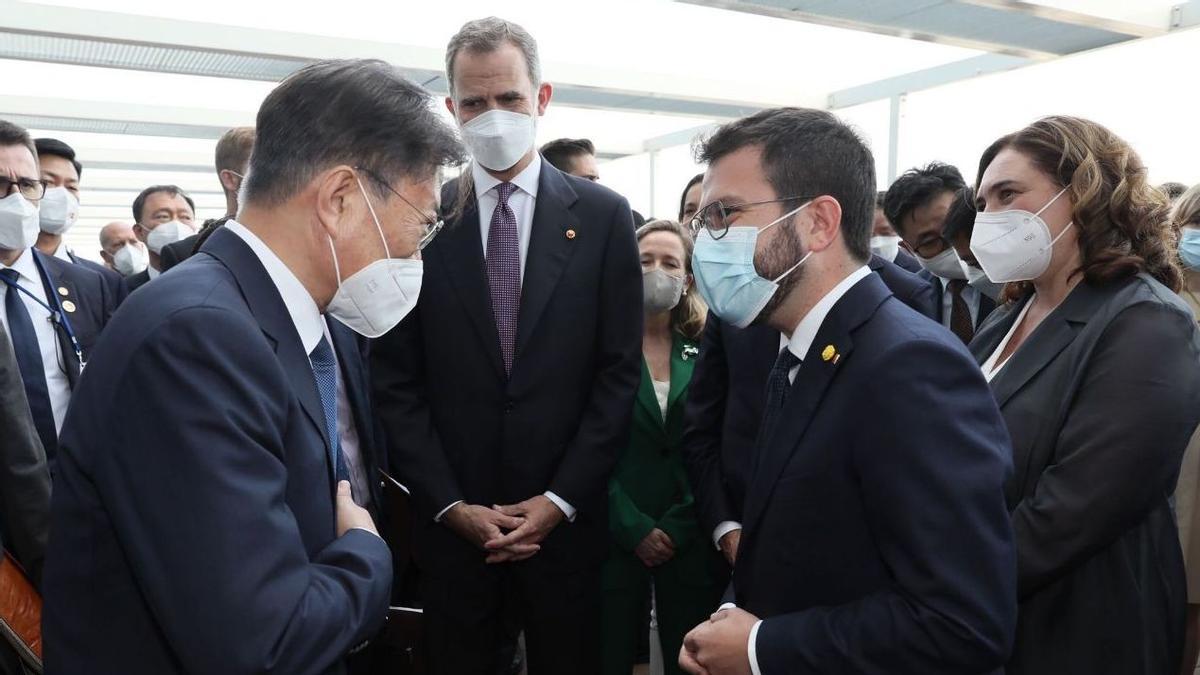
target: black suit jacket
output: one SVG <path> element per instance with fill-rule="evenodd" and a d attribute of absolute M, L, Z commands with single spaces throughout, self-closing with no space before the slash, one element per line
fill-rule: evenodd
<path fill-rule="evenodd" d="M 933 317 L 939 323 L 943 323 L 944 305 L 944 294 L 946 290 L 946 281 L 926 270 L 922 270 L 918 276 L 927 281 L 933 289 L 935 313 Z M 975 321 L 976 331 L 980 328 L 997 306 L 996 301 L 981 292 L 979 310 Z"/>
<path fill-rule="evenodd" d="M 727 521 L 741 522 L 742 506 L 746 495 L 747 475 L 763 412 L 767 378 L 780 350 L 780 333 L 764 324 L 741 330 L 726 324 L 710 313 L 707 322 L 686 408 L 684 437 L 682 448 L 702 525 L 708 538 L 719 523 Z M 928 283 L 873 254 L 868 264 L 897 298 L 921 314 L 933 317 L 933 292 Z"/>
<path fill-rule="evenodd" d="M 0 535 L 3 539 L 0 552 L 6 550 L 20 563 L 35 586 L 40 585 L 42 567 L 49 527 L 50 479 L 45 452 L 35 429 L 15 355 L 7 332 L 0 325 L 0 436 Z"/>
<path fill-rule="evenodd" d="M 118 306 L 127 296 L 129 291 L 125 280 L 122 275 L 107 267 L 86 258 L 80 257 L 68 250 L 68 255 L 74 263 L 97 272 L 103 277 L 109 287 L 111 296 L 114 300 L 114 305 Z"/>
<path fill-rule="evenodd" d="M 98 272 L 86 266 L 70 263 L 55 257 L 45 255 L 31 248 L 42 263 L 49 277 L 49 287 L 45 289 L 48 295 L 54 294 L 62 304 L 66 321 L 70 324 L 80 345 L 86 363 L 92 350 L 121 300 L 114 294 L 112 285 Z M 80 373 L 80 364 L 66 330 L 60 325 L 56 325 L 59 347 L 72 389 L 76 388 Z"/>
<path fill-rule="evenodd" d="M 165 245 L 160 252 L 160 265 L 163 272 L 167 271 L 196 253 L 198 248 L 211 230 L 220 227 L 230 220 L 233 216 L 224 217 L 205 221 L 199 232 L 176 242 Z"/>
<path fill-rule="evenodd" d="M 731 591 L 737 605 L 764 620 L 756 637 L 757 660 L 764 673 L 939 673 L 952 674 L 998 672 L 1008 653 L 1016 620 L 1015 555 L 1003 488 L 1012 466 L 1005 425 L 977 365 L 954 336 L 897 301 L 878 277 L 868 276 L 848 290 L 826 317 L 800 367 L 774 431 L 761 440 L 745 503 L 744 528 Z"/>
<path fill-rule="evenodd" d="M 490 299 L 476 199 L 467 199 L 465 213 L 453 219 L 424 252 L 424 277 L 418 306 L 404 321 L 372 346 L 373 389 L 393 466 L 413 494 L 415 557 L 422 570 L 484 569 L 484 553 L 433 519 L 442 509 L 459 500 L 477 504 L 511 504 L 551 491 L 577 509 L 577 521 L 560 523 L 526 564 L 564 570 L 599 565 L 607 552 L 607 487 L 609 475 L 626 444 L 640 371 L 642 323 L 641 272 L 628 201 L 604 187 L 564 174 L 543 160 L 523 283 L 512 376 L 505 375 Z M 443 191 L 443 205 L 457 203 L 457 182 Z"/>
<path fill-rule="evenodd" d="M 1031 334 L 990 383 L 1012 435 L 1015 472 L 1006 489 L 1016 537 L 1020 615 L 1010 673 L 1105 673 L 1136 675 L 1179 672 L 1187 594 L 1180 548 L 1170 501 L 1186 446 L 1200 419 L 1200 338 L 1186 302 L 1146 274 L 1102 288 L 1082 282 Z M 1028 299 L 999 308 L 970 345 L 977 360 L 985 363 L 1007 334 Z"/>
<path fill-rule="evenodd" d="M 196 673 L 341 673 L 344 654 L 377 630 L 387 609 L 392 564 L 386 544 L 374 535 L 358 529 L 336 537 L 333 473 L 323 411 L 308 358 L 278 291 L 252 250 L 234 233 L 218 232 L 182 273 L 166 275 L 146 291 L 132 294 L 105 333 L 78 389 L 62 433 L 52 507 L 53 523 L 45 570 L 44 635 L 47 673 L 143 674 Z"/>
<path fill-rule="evenodd" d="M 149 268 L 126 278 L 127 287 L 130 293 L 136 290 L 150 281 Z"/>

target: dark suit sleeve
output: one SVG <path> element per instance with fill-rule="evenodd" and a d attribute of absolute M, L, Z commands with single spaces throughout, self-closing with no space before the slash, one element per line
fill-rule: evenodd
<path fill-rule="evenodd" d="M 161 248 L 160 255 L 160 266 L 162 272 L 166 272 L 180 262 L 180 258 L 177 249 L 179 242 L 173 242 Z"/>
<path fill-rule="evenodd" d="M 581 417 L 578 430 L 567 446 L 566 451 L 550 483 L 549 490 L 576 508 L 604 497 L 610 476 L 621 452 L 629 442 L 633 406 L 640 379 L 643 315 L 642 280 L 637 243 L 628 203 L 622 198 L 616 201 L 613 211 L 608 217 L 609 238 L 607 243 L 600 286 L 597 291 L 599 317 L 596 338 L 595 373 L 589 399 Z"/>
<path fill-rule="evenodd" d="M 911 341 L 880 355 L 862 387 L 862 411 L 873 411 L 853 440 L 854 467 L 861 485 L 861 504 L 879 555 L 892 574 L 890 588 L 840 606 L 818 607 L 764 620 L 756 638 L 757 657 L 763 673 L 893 673 L 900 663 L 905 672 L 980 673 L 1000 668 L 1007 658 L 1016 623 L 1015 552 L 1002 488 L 1012 466 L 1007 431 L 981 373 L 965 352 L 936 341 Z M 850 358 L 872 357 L 859 351 Z"/>
<path fill-rule="evenodd" d="M 0 520 L 9 552 L 25 569 L 35 586 L 39 586 L 49 527 L 50 479 L 45 453 L 32 421 L 14 353 L 7 333 L 0 326 Z"/>
<path fill-rule="evenodd" d="M 445 454 L 430 411 L 426 391 L 426 372 L 421 324 L 422 306 L 421 301 L 401 323 L 372 344 L 370 350 L 370 374 L 372 382 L 372 394 L 390 463 L 411 493 L 415 510 L 422 521 L 433 520 L 443 509 L 464 498 L 456 476 Z"/>
<path fill-rule="evenodd" d="M 692 488 L 702 528 L 709 536 L 722 521 L 740 521 L 740 509 L 731 504 L 724 488 L 721 473 L 721 442 L 729 384 L 728 365 L 719 321 L 710 311 L 701 341 L 700 352 L 689 387 L 689 393 L 685 408 L 684 427 L 681 450 Z"/>
<path fill-rule="evenodd" d="M 1058 434 L 1056 459 L 1040 475 L 1035 491 L 1016 506 L 1013 516 L 1018 551 L 1019 591 L 1023 598 L 1052 582 L 1066 570 L 1107 547 L 1173 491 L 1183 452 L 1200 416 L 1200 361 L 1192 337 L 1195 328 L 1189 317 L 1161 305 L 1145 303 L 1122 310 L 1101 335 L 1086 366 L 1078 393 Z M 1057 407 L 1058 401 L 1046 401 L 1047 410 Z"/>
<path fill-rule="evenodd" d="M 195 308 L 176 313 L 147 337 L 124 373 L 118 399 L 131 402 L 113 422 L 114 437 L 90 470 L 146 602 L 184 670 L 190 673 L 323 673 L 378 628 L 386 611 L 391 578 L 391 558 L 386 544 L 376 535 L 355 529 L 330 543 L 310 560 L 295 518 L 285 500 L 290 475 L 281 458 L 291 450 L 283 433 L 296 409 L 289 410 L 286 393 L 290 385 L 256 325 L 223 309 Z"/>

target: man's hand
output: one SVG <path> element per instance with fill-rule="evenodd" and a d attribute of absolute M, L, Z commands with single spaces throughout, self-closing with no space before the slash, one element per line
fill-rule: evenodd
<path fill-rule="evenodd" d="M 679 659 L 680 666 L 686 671 L 695 675 L 748 675 L 752 673 L 748 653 L 748 642 L 750 633 L 758 618 L 738 608 L 732 608 L 714 613 L 709 621 L 698 626 L 685 636 Z"/>
<path fill-rule="evenodd" d="M 462 537 L 477 547 L 489 552 L 488 562 L 493 562 L 492 558 L 494 554 L 485 545 L 490 541 L 501 538 L 506 532 L 515 530 L 524 524 L 525 518 L 506 515 L 496 510 L 483 506 L 460 503 L 449 509 L 444 518 L 444 522 Z M 531 556 L 541 549 L 538 545 L 517 545 L 508 550 L 509 559 L 523 559 Z"/>
<path fill-rule="evenodd" d="M 351 487 L 349 481 L 339 481 L 335 500 L 337 533 L 339 537 L 352 529 L 360 528 L 379 536 L 377 529 L 369 512 L 356 504 L 352 498 Z"/>
<path fill-rule="evenodd" d="M 674 544 L 668 535 L 660 529 L 655 528 L 638 544 L 634 552 L 647 567 L 656 567 L 668 561 L 674 556 L 675 550 Z"/>
<path fill-rule="evenodd" d="M 730 566 L 734 566 L 736 562 L 742 529 L 739 528 L 728 532 L 720 538 L 718 543 L 721 550 Z"/>
<path fill-rule="evenodd" d="M 495 511 L 509 517 L 523 519 L 522 524 L 507 534 L 492 539 L 484 544 L 486 549 L 491 552 L 487 559 L 489 563 L 522 560 L 531 556 L 535 551 L 526 555 L 522 552 L 533 546 L 540 548 L 540 544 L 557 525 L 565 518 L 565 514 L 548 498 L 543 495 L 539 495 L 514 505 L 494 506 Z"/>

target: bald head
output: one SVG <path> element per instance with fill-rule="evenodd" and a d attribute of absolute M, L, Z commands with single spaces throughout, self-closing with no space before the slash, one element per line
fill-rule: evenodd
<path fill-rule="evenodd" d="M 113 255 L 128 243 L 138 244 L 138 240 L 130 224 L 122 221 L 115 221 L 109 223 L 102 228 L 99 234 L 102 258 L 109 267 L 113 267 Z"/>

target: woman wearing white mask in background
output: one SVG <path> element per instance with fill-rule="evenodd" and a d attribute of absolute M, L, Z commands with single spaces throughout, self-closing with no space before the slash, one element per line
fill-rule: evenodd
<path fill-rule="evenodd" d="M 1186 594 L 1183 563 L 1170 501 L 1183 452 L 1200 418 L 1200 334 L 1186 305 L 1175 293 L 1183 283 L 1165 198 L 1147 182 L 1144 164 L 1126 142 L 1098 124 L 1074 117 L 1049 117 L 994 142 L 981 157 L 976 194 L 977 216 L 970 248 L 989 279 L 1005 284 L 1005 304 L 989 317 L 970 346 L 991 384 L 1012 438 L 1015 470 L 1005 489 L 1017 543 L 1019 622 L 1008 673 L 1037 674 L 1086 673 L 1157 674 L 1178 672 L 1183 646 Z"/>
<path fill-rule="evenodd" d="M 693 239 L 677 221 L 659 220 L 647 223 L 637 231 L 643 276 L 644 327 L 642 376 L 634 408 L 631 438 L 608 484 L 610 552 L 603 571 L 604 585 L 603 622 L 604 674 L 628 674 L 634 664 L 640 635 L 648 628 L 643 619 L 647 599 L 653 588 L 658 639 L 665 673 L 682 673 L 676 659 L 686 632 L 709 616 L 721 596 L 723 559 L 701 531 L 681 453 L 684 406 L 708 309 L 694 288 L 691 266 Z"/>

